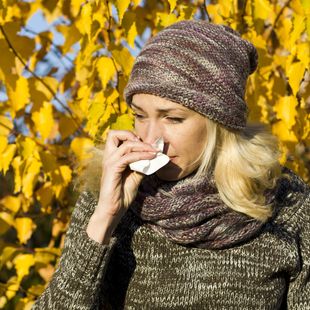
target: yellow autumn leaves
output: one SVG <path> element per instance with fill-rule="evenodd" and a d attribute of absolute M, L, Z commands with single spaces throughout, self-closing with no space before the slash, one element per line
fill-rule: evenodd
<path fill-rule="evenodd" d="M 213 22 L 226 24 L 237 30 L 257 47 L 259 55 L 259 65 L 257 71 L 250 76 L 246 96 L 250 111 L 250 120 L 263 122 L 280 138 L 283 155 L 281 161 L 309 182 L 310 121 L 309 116 L 310 85 L 309 66 L 310 6 L 307 0 L 276 1 L 270 0 L 239 1 L 235 0 L 211 0 L 207 7 L 204 0 L 179 1 L 133 0 L 84 1 L 80 0 L 22 1 L 13 0 L 0 2 L 0 89 L 5 95 L 0 103 L 0 271 L 0 308 L 30 309 L 34 300 L 43 290 L 53 273 L 63 245 L 64 235 L 76 197 L 71 185 L 74 176 L 80 173 L 80 163 L 88 156 L 87 149 L 104 141 L 109 129 L 133 129 L 133 117 L 124 100 L 123 93 L 136 55 L 149 35 L 154 35 L 163 28 L 179 20 L 197 18 L 206 19 L 210 17 Z M 32 37 L 21 36 L 22 27 L 27 27 L 27 22 L 39 11 L 50 26 L 44 30 L 30 28 Z M 59 63 L 53 65 L 47 74 L 39 75 L 37 70 L 52 53 Z M 55 31 L 63 38 L 61 43 L 54 41 Z M 64 75 L 55 74 L 60 67 Z"/>
<path fill-rule="evenodd" d="M 309 181 L 309 138 L 310 132 L 309 99 L 310 91 L 309 82 L 310 78 L 309 69 L 310 50 L 309 39 L 310 32 L 309 21 L 310 8 L 307 1 L 293 0 L 284 4 L 275 1 L 261 0 L 256 0 L 252 6 L 247 3 L 239 10 L 236 2 L 218 1 L 208 6 L 208 11 L 215 22 L 220 23 L 228 21 L 231 26 L 238 30 L 247 29 L 242 35 L 255 45 L 259 54 L 259 65 L 257 71 L 250 77 L 246 97 L 251 112 L 249 117 L 253 121 L 260 121 L 270 125 L 273 133 L 280 138 L 283 155 L 281 161 L 301 175 L 304 179 Z M 303 150 L 300 154 L 296 154 L 296 148 Z"/>

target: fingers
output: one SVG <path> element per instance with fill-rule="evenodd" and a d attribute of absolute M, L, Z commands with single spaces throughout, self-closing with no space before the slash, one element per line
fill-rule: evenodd
<path fill-rule="evenodd" d="M 110 130 L 108 133 L 107 139 L 105 144 L 104 159 L 106 159 L 110 157 L 117 149 L 120 145 L 126 141 L 139 141 L 139 139 L 137 135 L 136 135 L 132 132 L 128 130 Z"/>
<path fill-rule="evenodd" d="M 106 144 L 110 146 L 114 146 L 116 148 L 124 141 L 139 141 L 139 139 L 137 135 L 136 135 L 132 132 L 128 130 L 110 130 L 108 133 Z"/>
<path fill-rule="evenodd" d="M 130 131 L 126 130 L 110 130 L 108 134 L 107 140 L 105 146 L 105 154 L 104 158 L 105 160 L 111 157 L 111 156 L 119 158 L 125 154 L 132 152 L 143 151 L 158 151 L 151 144 L 142 142 L 138 136 L 134 133 Z"/>
<path fill-rule="evenodd" d="M 149 144 L 139 141 L 127 141 L 118 147 L 119 148 L 115 151 L 115 155 L 120 157 L 126 154 L 133 152 L 145 151 L 146 152 L 158 152 L 159 150 Z"/>
<path fill-rule="evenodd" d="M 118 163 L 118 167 L 122 170 L 126 169 L 127 166 L 135 161 L 144 160 L 148 159 L 148 160 L 152 159 L 156 157 L 156 154 L 155 154 L 151 152 L 131 152 L 121 157 L 121 158 Z"/>
<path fill-rule="evenodd" d="M 115 167 L 118 171 L 122 167 L 124 168 L 123 164 L 127 164 L 143 159 L 151 159 L 157 157 L 154 153 L 160 151 L 150 144 L 140 141 L 137 135 L 131 131 L 123 130 L 111 130 L 108 135 L 105 149 L 105 153 L 103 157 L 103 164 L 105 168 L 110 168 Z M 128 157 L 127 154 L 134 154 Z"/>
<path fill-rule="evenodd" d="M 144 143 L 140 141 L 126 141 L 112 153 L 109 157 L 104 160 L 104 166 L 107 168 L 115 166 L 119 167 L 124 167 L 124 163 L 130 164 L 131 163 L 143 159 L 151 159 L 155 158 L 158 151 L 156 148 L 148 144 Z"/>

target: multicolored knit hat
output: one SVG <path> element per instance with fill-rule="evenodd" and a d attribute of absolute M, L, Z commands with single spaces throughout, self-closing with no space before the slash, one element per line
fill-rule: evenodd
<path fill-rule="evenodd" d="M 235 129 L 242 129 L 246 126 L 248 111 L 244 98 L 245 89 L 248 76 L 256 70 L 258 57 L 255 47 L 248 41 L 241 38 L 239 33 L 227 26 L 214 24 L 203 20 L 183 20 L 175 23 L 165 28 L 149 39 L 136 58 L 127 84 L 124 90 L 124 97 L 128 105 L 131 105 L 132 96 L 136 93 L 145 93 L 159 96 L 180 104 L 200 113 L 217 122 L 227 127 Z"/>

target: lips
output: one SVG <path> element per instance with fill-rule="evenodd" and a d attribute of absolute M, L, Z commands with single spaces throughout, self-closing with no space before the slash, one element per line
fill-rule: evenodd
<path fill-rule="evenodd" d="M 174 156 L 170 157 L 169 155 L 170 161 L 172 161 L 178 157 L 176 156 Z"/>

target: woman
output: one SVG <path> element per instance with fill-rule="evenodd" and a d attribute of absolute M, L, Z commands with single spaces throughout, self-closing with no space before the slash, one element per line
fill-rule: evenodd
<path fill-rule="evenodd" d="M 180 21 L 164 29 L 149 40 L 137 57 L 124 93 L 126 101 L 135 112 L 135 132 L 118 130 L 110 131 L 102 154 L 103 160 L 98 187 L 82 191 L 74 210 L 59 265 L 49 285 L 34 305 L 34 309 L 285 309 L 310 309 L 310 252 L 310 215 L 309 188 L 294 172 L 278 164 L 279 152 L 275 138 L 259 126 L 247 125 L 247 107 L 244 101 L 246 79 L 257 68 L 257 53 L 255 47 L 227 26 L 216 25 L 203 21 Z M 169 163 L 150 176 L 129 169 L 129 164 L 144 159 L 154 159 L 158 151 L 152 144 L 161 136 L 164 140 L 163 153 L 170 157 Z M 93 176 L 86 174 L 88 181 Z"/>

